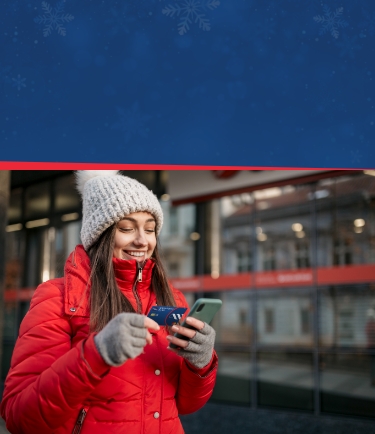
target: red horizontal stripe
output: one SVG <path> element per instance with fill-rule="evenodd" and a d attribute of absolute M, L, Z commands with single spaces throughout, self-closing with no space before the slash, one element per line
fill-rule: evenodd
<path fill-rule="evenodd" d="M 356 170 L 370 170 L 374 167 L 363 168 L 361 169 L 355 168 L 326 168 L 322 167 L 318 168 L 306 167 L 290 167 L 268 166 L 216 166 L 206 165 L 158 164 L 130 164 L 108 163 L 65 162 L 27 162 L 5 161 L 0 161 L 0 170 L 71 170 L 84 169 L 89 170 L 100 169 L 105 170 L 109 169 L 128 170 L 345 170 L 349 171 Z"/>
<path fill-rule="evenodd" d="M 27 301 L 31 300 L 36 288 L 19 288 L 17 289 L 6 289 L 4 293 L 4 300 L 5 302 L 18 301 Z"/>
<path fill-rule="evenodd" d="M 318 268 L 317 273 L 317 280 L 319 285 L 331 284 L 350 283 L 360 283 L 371 282 L 375 281 L 375 264 L 368 264 L 364 265 L 355 265 L 342 267 L 322 268 Z"/>
<path fill-rule="evenodd" d="M 252 273 L 243 273 L 227 275 L 222 275 L 217 278 L 213 278 L 209 275 L 201 276 L 194 276 L 187 278 L 176 278 L 170 280 L 174 287 L 184 292 L 197 292 L 202 291 L 206 292 L 239 289 L 301 287 L 314 286 L 314 269 L 301 269 L 299 270 L 283 270 Z M 317 269 L 316 278 L 316 282 L 319 286 L 328 285 L 353 284 L 368 283 L 375 282 L 375 264 L 367 264 L 365 265 L 355 265 L 339 267 L 322 267 Z M 19 289 L 6 289 L 4 295 L 5 302 L 18 301 L 26 301 L 30 300 L 36 288 L 21 288 Z"/>

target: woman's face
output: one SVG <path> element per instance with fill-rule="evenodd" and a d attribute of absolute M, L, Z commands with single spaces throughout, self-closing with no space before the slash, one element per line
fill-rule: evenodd
<path fill-rule="evenodd" d="M 155 232 L 156 222 L 152 214 L 145 212 L 136 212 L 128 215 L 118 222 L 115 235 L 115 244 L 113 254 L 114 257 L 126 260 L 134 259 L 138 262 L 142 262 L 151 257 L 156 245 L 156 234 Z"/>

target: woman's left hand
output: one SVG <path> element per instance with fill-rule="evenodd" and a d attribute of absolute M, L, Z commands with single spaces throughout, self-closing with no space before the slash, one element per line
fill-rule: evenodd
<path fill-rule="evenodd" d="M 206 323 L 192 317 L 186 317 L 186 323 L 195 329 L 191 329 L 177 325 L 171 327 L 172 331 L 187 337 L 190 340 L 183 340 L 171 335 L 167 336 L 167 340 L 179 347 L 179 349 L 169 348 L 172 351 L 186 359 L 186 360 L 199 369 L 208 365 L 211 360 L 212 356 L 215 338 L 216 333 L 214 329 Z"/>

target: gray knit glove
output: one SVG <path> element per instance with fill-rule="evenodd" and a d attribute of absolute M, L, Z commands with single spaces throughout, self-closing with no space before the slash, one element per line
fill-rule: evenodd
<path fill-rule="evenodd" d="M 128 358 L 133 359 L 141 354 L 146 344 L 146 340 L 147 330 L 144 325 L 145 319 L 144 315 L 133 313 L 120 313 L 109 322 L 94 338 L 95 344 L 100 354 L 106 363 L 111 366 L 121 366 Z"/>
<path fill-rule="evenodd" d="M 215 338 L 216 334 L 214 329 L 206 323 L 202 329 L 196 331 L 196 335 L 191 339 L 189 341 L 187 347 L 184 348 L 177 351 L 176 352 L 197 368 L 202 368 L 208 365 L 211 360 L 213 352 Z"/>

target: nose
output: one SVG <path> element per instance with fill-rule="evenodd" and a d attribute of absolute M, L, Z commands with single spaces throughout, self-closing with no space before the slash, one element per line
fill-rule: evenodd
<path fill-rule="evenodd" d="M 142 232 L 144 231 L 139 231 L 137 234 L 137 235 L 133 242 L 136 246 L 142 247 L 147 245 L 147 241 L 144 233 Z"/>

